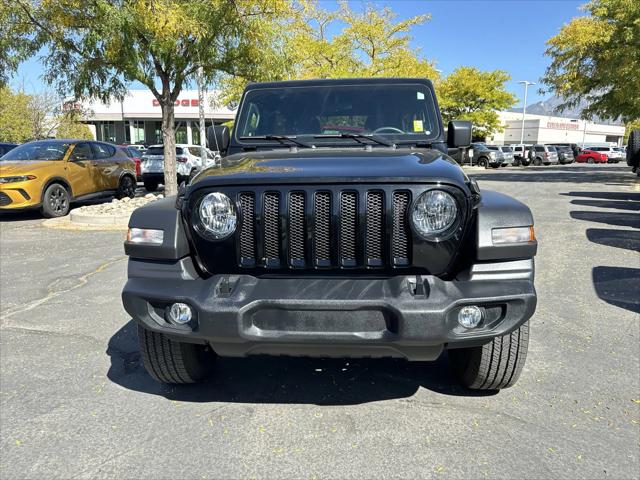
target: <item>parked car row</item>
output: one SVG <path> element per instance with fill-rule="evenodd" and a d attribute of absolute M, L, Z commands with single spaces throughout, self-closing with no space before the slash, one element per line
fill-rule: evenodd
<path fill-rule="evenodd" d="M 206 159 L 203 165 L 201 154 L 201 147 L 197 145 L 183 144 L 176 144 L 176 166 L 178 183 L 187 182 L 203 169 L 215 165 L 219 160 L 219 155 L 206 148 Z M 141 158 L 141 178 L 147 191 L 154 192 L 160 184 L 164 184 L 164 149 L 163 145 L 153 145 L 148 148 Z"/>
<path fill-rule="evenodd" d="M 565 143 L 551 144 L 522 144 L 495 146 L 482 143 L 473 143 L 468 153 L 472 164 L 487 168 L 496 168 L 509 165 L 518 166 L 565 165 L 573 163 L 618 163 L 625 155 L 624 147 L 604 146 L 586 146 L 581 148 L 574 144 Z"/>

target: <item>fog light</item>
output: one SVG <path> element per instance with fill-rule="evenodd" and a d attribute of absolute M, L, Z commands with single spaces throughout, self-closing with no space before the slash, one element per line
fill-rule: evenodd
<path fill-rule="evenodd" d="M 184 324 L 189 322 L 192 318 L 192 311 L 190 306 L 186 304 L 182 303 L 173 303 L 169 308 L 168 315 L 169 319 L 172 323 L 179 324 Z"/>
<path fill-rule="evenodd" d="M 482 320 L 483 315 L 482 311 L 479 307 L 475 306 L 466 306 L 461 308 L 458 314 L 458 323 L 465 328 L 474 328 L 479 325 Z"/>

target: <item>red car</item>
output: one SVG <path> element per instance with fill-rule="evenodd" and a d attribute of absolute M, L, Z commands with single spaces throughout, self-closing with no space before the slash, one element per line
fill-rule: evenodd
<path fill-rule="evenodd" d="M 136 169 L 136 176 L 138 181 L 142 181 L 141 170 L 141 159 L 139 150 L 128 145 L 119 145 L 124 150 L 128 157 L 132 159 L 135 163 Z"/>
<path fill-rule="evenodd" d="M 608 156 L 602 153 L 590 150 L 582 150 L 579 155 L 574 160 L 579 163 L 608 163 Z"/>

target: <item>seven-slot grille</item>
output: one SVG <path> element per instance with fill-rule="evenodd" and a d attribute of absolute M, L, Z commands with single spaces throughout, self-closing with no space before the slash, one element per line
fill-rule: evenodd
<path fill-rule="evenodd" d="M 376 268 L 409 266 L 411 245 L 407 211 L 411 201 L 411 193 L 405 190 L 387 191 L 380 190 L 300 191 L 293 189 L 285 191 L 241 192 L 237 197 L 242 218 L 238 233 L 238 244 L 241 267 L 294 268 Z"/>

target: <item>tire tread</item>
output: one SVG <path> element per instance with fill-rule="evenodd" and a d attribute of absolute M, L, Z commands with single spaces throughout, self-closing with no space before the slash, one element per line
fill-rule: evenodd
<path fill-rule="evenodd" d="M 490 342 L 482 346 L 463 349 L 455 349 L 450 351 L 450 356 L 452 367 L 462 384 L 471 389 L 488 390 L 497 390 L 513 386 L 519 378 L 526 359 L 528 349 L 529 331 L 529 321 L 509 334 L 495 338 Z"/>
<path fill-rule="evenodd" d="M 138 337 L 143 363 L 150 376 L 159 382 L 171 384 L 182 384 L 198 382 L 208 374 L 210 366 L 202 361 L 207 360 L 202 353 L 208 352 L 204 346 L 200 345 L 178 342 L 171 339 L 160 333 L 154 332 L 138 325 Z"/>

